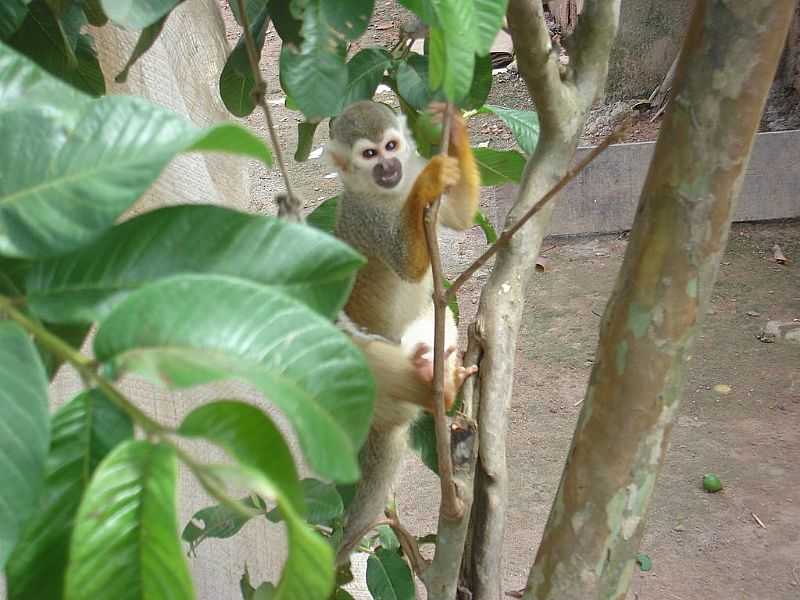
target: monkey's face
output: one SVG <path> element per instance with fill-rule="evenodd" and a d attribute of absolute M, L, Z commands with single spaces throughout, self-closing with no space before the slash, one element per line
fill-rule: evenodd
<path fill-rule="evenodd" d="M 390 190 L 398 186 L 403 178 L 403 166 L 408 150 L 404 137 L 399 129 L 393 128 L 387 128 L 378 142 L 364 138 L 357 140 L 353 147 L 353 153 L 351 164 L 359 171 L 368 175 L 379 188 L 386 190 Z"/>

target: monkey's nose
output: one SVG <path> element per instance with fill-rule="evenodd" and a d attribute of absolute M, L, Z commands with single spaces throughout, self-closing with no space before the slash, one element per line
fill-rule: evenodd
<path fill-rule="evenodd" d="M 375 165 L 373 175 L 376 183 L 382 187 L 390 188 L 398 184 L 401 178 L 402 172 L 401 168 L 394 162 L 396 161 L 383 161 Z"/>

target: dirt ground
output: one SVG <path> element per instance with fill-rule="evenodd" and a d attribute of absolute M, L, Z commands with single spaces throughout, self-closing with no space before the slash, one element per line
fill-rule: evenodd
<path fill-rule="evenodd" d="M 686 396 L 672 436 L 672 445 L 656 490 L 641 551 L 652 557 L 652 571 L 636 574 L 628 598 L 645 600 L 740 599 L 800 599 L 800 394 L 800 345 L 761 342 L 755 337 L 768 319 L 788 321 L 800 318 L 800 222 L 789 223 L 734 226 L 711 306 L 691 360 Z M 515 389 L 508 440 L 511 496 L 505 548 L 505 590 L 522 588 L 559 479 L 595 351 L 598 324 L 626 248 L 624 237 L 605 237 L 547 240 L 549 271 L 536 277 L 527 301 L 516 364 Z M 270 88 L 269 96 L 296 189 L 311 207 L 338 192 L 331 168 L 318 158 L 297 165 L 290 159 L 296 143 L 296 114 L 284 109 L 276 73 L 279 39 L 270 31 L 262 62 Z M 410 457 L 398 487 L 400 512 L 412 530 L 425 534 L 435 528 L 438 488 L 435 478 Z M 252 211 L 274 213 L 273 196 L 283 188 L 277 171 L 255 167 L 251 174 Z M 490 102 L 520 108 L 531 108 L 524 85 L 513 70 L 496 74 Z M 473 141 L 501 148 L 513 146 L 511 135 L 498 121 L 488 117 L 471 123 Z M 393 34 L 385 25 L 396 17 L 390 2 L 379 1 L 366 41 L 391 45 Z M 614 106 L 598 107 L 593 114 L 584 141 L 601 136 Z M 472 233 L 449 262 L 462 264 L 474 252 L 481 235 Z M 765 115 L 765 129 L 796 126 L 785 109 Z M 467 286 L 461 299 L 463 317 L 474 313 L 480 286 Z M 709 471 L 722 479 L 724 490 L 714 495 L 702 491 L 701 478 Z M 653 139 L 658 128 L 643 117 L 633 132 L 642 139 Z M 791 260 L 785 267 L 772 262 L 770 248 L 778 242 Z M 254 112 L 248 123 L 263 132 L 262 116 Z M 327 139 L 327 125 L 319 127 L 315 149 Z M 715 391 L 717 385 L 731 386 L 728 394 Z M 228 13 L 226 20 L 230 32 L 237 31 Z M 789 97 L 791 111 L 799 108 L 795 99 Z"/>

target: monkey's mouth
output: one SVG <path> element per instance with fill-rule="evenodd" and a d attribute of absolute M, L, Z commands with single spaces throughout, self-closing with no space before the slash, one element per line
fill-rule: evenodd
<path fill-rule="evenodd" d="M 393 188 L 400 182 L 402 175 L 400 171 L 391 171 L 382 173 L 376 177 L 376 183 L 380 186 L 386 188 Z"/>

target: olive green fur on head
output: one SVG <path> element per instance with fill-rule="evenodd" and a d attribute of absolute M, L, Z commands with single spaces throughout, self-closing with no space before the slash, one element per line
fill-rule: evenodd
<path fill-rule="evenodd" d="M 337 117 L 332 120 L 331 127 L 331 138 L 350 147 L 359 139 L 366 139 L 376 143 L 380 142 L 383 135 L 387 128 L 397 124 L 398 120 L 396 113 L 388 106 L 381 103 L 366 100 L 351 104 Z"/>

